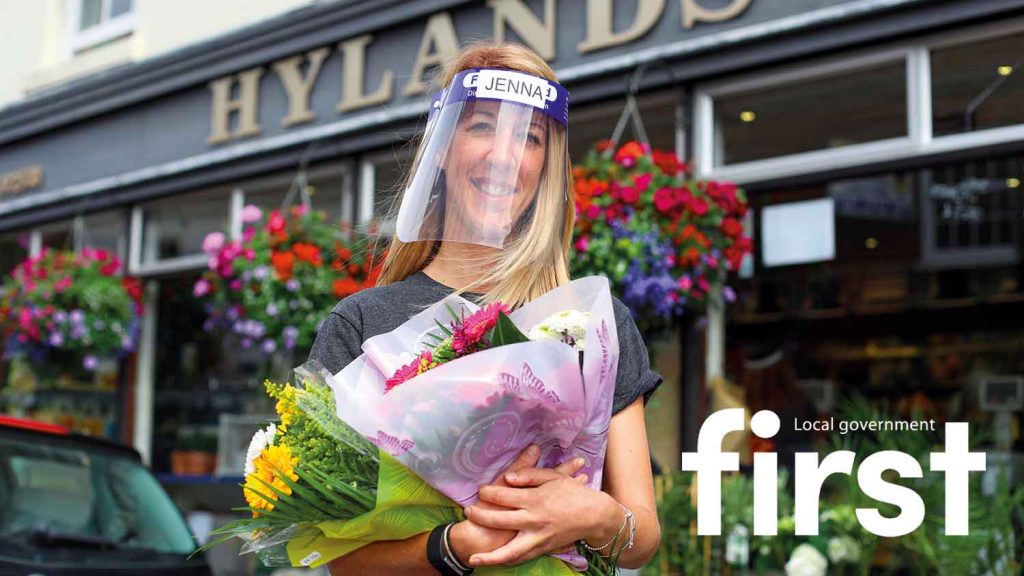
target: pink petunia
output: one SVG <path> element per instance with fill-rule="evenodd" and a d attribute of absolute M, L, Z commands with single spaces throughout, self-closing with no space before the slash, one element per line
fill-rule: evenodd
<path fill-rule="evenodd" d="M 224 246 L 225 236 L 222 232 L 212 232 L 207 234 L 203 241 L 202 246 L 203 251 L 208 254 L 214 254 Z"/>
<path fill-rule="evenodd" d="M 259 207 L 250 204 L 244 207 L 241 214 L 242 223 L 252 223 L 257 222 L 262 219 L 262 212 Z"/>

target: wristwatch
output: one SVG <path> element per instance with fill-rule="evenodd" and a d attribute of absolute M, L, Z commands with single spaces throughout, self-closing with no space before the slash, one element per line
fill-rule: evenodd
<path fill-rule="evenodd" d="M 430 564 L 444 576 L 467 576 L 473 573 L 473 569 L 465 566 L 460 563 L 452 551 L 450 540 L 450 531 L 455 522 L 436 526 L 430 533 L 427 543 L 427 558 Z"/>

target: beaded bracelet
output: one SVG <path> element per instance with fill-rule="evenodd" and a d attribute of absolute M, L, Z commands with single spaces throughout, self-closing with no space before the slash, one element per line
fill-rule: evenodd
<path fill-rule="evenodd" d="M 633 517 L 633 513 L 626 507 L 620 503 L 625 515 L 623 523 L 613 538 L 603 545 L 599 547 L 592 547 L 584 540 L 579 541 L 583 547 L 594 552 L 599 552 L 610 546 L 619 539 L 627 525 L 632 521 L 631 535 L 630 536 L 629 547 L 631 547 L 633 542 L 633 537 L 635 534 L 636 525 Z"/>

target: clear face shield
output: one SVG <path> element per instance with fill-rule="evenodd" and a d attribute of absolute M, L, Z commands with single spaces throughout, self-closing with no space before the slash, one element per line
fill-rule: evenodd
<path fill-rule="evenodd" d="M 444 241 L 468 243 L 500 248 L 533 222 L 540 193 L 566 195 L 567 152 L 566 127 L 569 95 L 563 87 L 546 79 L 519 72 L 493 69 L 470 69 L 457 74 L 451 84 L 435 99 L 412 178 L 404 194 L 396 224 L 397 237 L 403 242 L 424 241 Z"/>

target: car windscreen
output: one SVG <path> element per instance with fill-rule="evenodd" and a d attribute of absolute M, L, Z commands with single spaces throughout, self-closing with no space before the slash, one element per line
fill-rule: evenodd
<path fill-rule="evenodd" d="M 0 437 L 0 542 L 26 550 L 51 549 L 103 549 L 107 551 L 145 551 L 168 554 L 190 554 L 195 545 L 181 514 L 150 472 L 128 455 L 100 447 L 69 445 L 63 443 Z"/>

